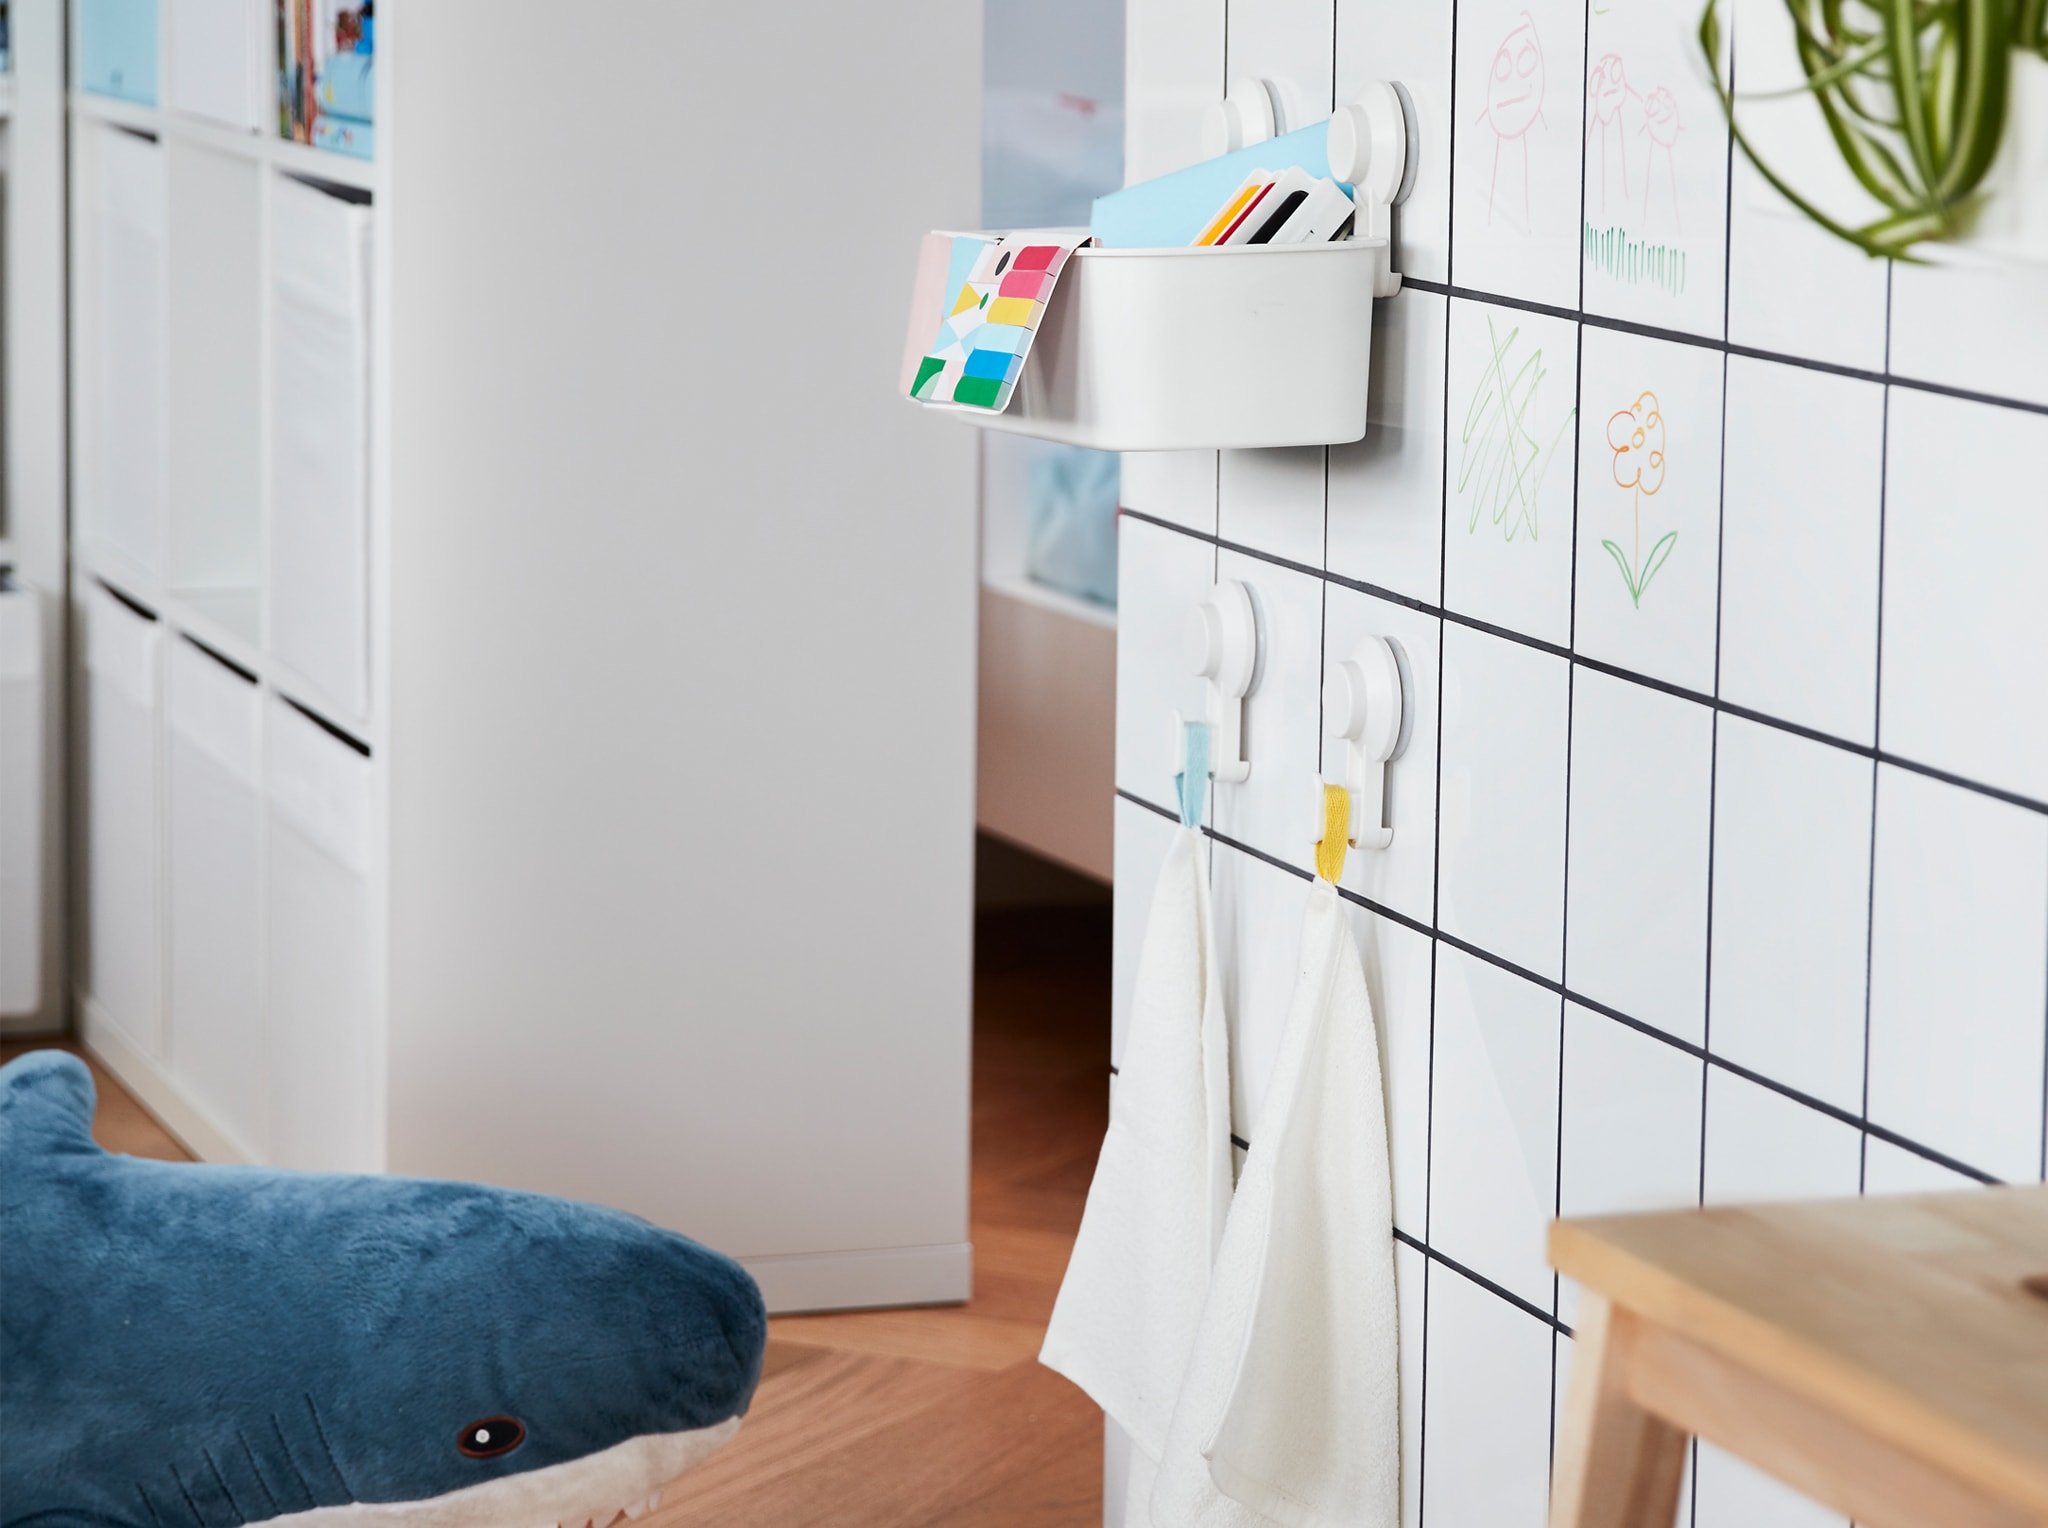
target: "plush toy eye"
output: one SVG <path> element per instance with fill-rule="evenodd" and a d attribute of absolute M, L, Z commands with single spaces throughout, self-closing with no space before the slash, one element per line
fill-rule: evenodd
<path fill-rule="evenodd" d="M 495 1458 L 514 1450 L 525 1440 L 525 1429 L 519 1421 L 508 1416 L 495 1416 L 472 1423 L 463 1430 L 458 1439 L 458 1450 L 469 1458 Z"/>

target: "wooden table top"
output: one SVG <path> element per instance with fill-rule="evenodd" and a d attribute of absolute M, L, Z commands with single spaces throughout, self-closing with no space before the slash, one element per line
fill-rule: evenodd
<path fill-rule="evenodd" d="M 1558 1270 L 1627 1309 L 1777 1381 L 1907 1452 L 1930 1460 L 1991 1492 L 2048 1514 L 2048 1185 L 1926 1195 L 1867 1198 L 1560 1221 L 1551 1230 L 1551 1259 Z"/>

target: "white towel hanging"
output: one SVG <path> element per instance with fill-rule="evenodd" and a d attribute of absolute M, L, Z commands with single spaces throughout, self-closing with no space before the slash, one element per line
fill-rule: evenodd
<path fill-rule="evenodd" d="M 1388 1148 L 1374 1019 L 1358 949 L 1334 885 L 1320 878 L 1311 887 L 1301 944 L 1300 971 L 1275 1069 L 1219 1251 L 1197 1336 L 1149 1505 L 1156 1528 L 1397 1528 L 1399 1518 L 1398 1357 Z"/>

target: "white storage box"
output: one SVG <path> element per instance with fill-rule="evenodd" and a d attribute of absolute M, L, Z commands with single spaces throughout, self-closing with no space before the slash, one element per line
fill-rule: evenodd
<path fill-rule="evenodd" d="M 187 641 L 177 641 L 169 654 L 169 1036 L 173 1075 L 199 1109 L 252 1161 L 266 1160 L 267 1048 L 263 1014 L 261 918 L 263 804 L 260 737 L 260 691 L 254 682 Z"/>
<path fill-rule="evenodd" d="M 88 993 L 101 1017 L 148 1058 L 162 1060 L 162 971 L 157 876 L 159 857 L 158 766 L 159 625 L 95 586 L 84 599 L 86 689 L 87 957 L 84 965 Z"/>
<path fill-rule="evenodd" d="M 88 135 L 91 193 L 83 320 L 85 331 L 84 522 L 89 535 L 115 550 L 147 580 L 162 579 L 165 554 L 165 187 L 163 153 L 158 145 L 113 126 L 99 126 Z"/>
<path fill-rule="evenodd" d="M 968 423 L 1096 449 L 1122 451 L 1295 446 L 1350 442 L 1365 435 L 1375 275 L 1384 240 L 1356 238 L 1328 244 L 1151 249 L 1081 248 L 1070 256 L 1038 329 L 1007 411 L 946 409 Z"/>
<path fill-rule="evenodd" d="M 268 717 L 269 884 L 268 948 L 271 1076 L 270 1159 L 277 1165 L 317 1170 L 366 1171 L 382 1168 L 377 1129 L 369 906 L 371 827 L 371 761 L 290 704 L 272 699 Z"/>

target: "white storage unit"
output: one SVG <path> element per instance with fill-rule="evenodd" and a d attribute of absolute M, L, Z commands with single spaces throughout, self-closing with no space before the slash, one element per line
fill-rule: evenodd
<path fill-rule="evenodd" d="M 776 61 L 706 74 L 712 157 L 782 167 L 829 131 L 893 166 L 884 184 L 831 176 L 805 190 L 806 223 L 835 230 L 834 291 L 893 290 L 923 230 L 974 220 L 975 134 L 930 132 L 928 119 L 977 120 L 978 11 L 932 0 L 862 16 L 835 9 L 638 7 L 614 23 L 565 31 L 540 0 L 510 0 L 484 29 L 441 5 L 402 4 L 376 19 L 375 159 L 337 155 L 231 123 L 236 38 L 233 0 L 163 0 L 162 109 L 75 89 L 73 434 L 84 532 L 73 586 L 97 625 L 140 621 L 101 584 L 154 615 L 171 663 L 168 712 L 142 710 L 95 667 L 92 696 L 135 745 L 118 763 L 102 748 L 81 830 L 94 912 L 168 907 L 155 955 L 136 932 L 77 963 L 86 1041 L 202 1156 L 481 1179 L 608 1202 L 684 1230 L 745 1260 L 779 1309 L 965 1297 L 975 648 L 974 437 L 903 408 L 886 384 L 902 317 L 892 301 L 820 322 L 786 295 L 816 285 L 821 258 L 808 237 L 731 237 L 750 196 L 766 228 L 787 197 L 779 171 L 715 207 L 675 195 L 674 58 Z M 125 787 L 166 756 L 168 809 L 148 820 Z M 793 450 L 787 394 L 796 379 L 830 397 Z M 805 673 L 805 709 L 766 702 L 790 672 Z M 828 828 L 785 805 L 822 796 L 843 810 Z M 530 129 L 506 104 L 544 101 Z"/>
<path fill-rule="evenodd" d="M 0 1034 L 34 1034 L 60 1030 L 67 1019 L 65 806 L 71 775 L 65 766 L 67 637 L 66 243 L 66 125 L 64 103 L 64 8 L 62 0 L 10 0 L 8 69 L 0 71 L 0 585 L 13 585 L 0 601 L 0 887 Z"/>

